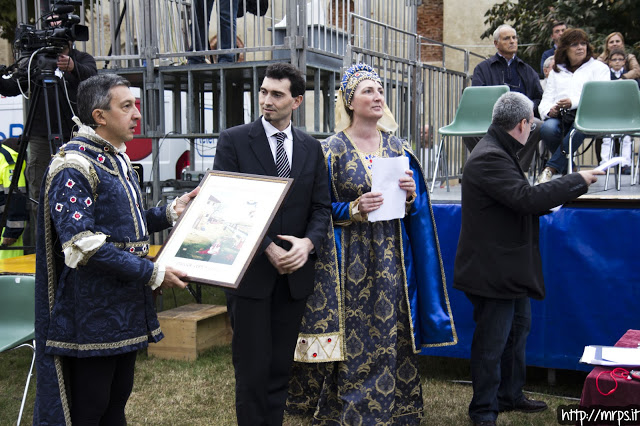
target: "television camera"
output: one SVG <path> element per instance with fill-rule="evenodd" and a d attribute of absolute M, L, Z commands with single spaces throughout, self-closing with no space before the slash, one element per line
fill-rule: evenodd
<path fill-rule="evenodd" d="M 12 74 L 13 78 L 20 79 L 26 77 L 30 74 L 36 76 L 43 72 L 53 74 L 56 68 L 57 58 L 72 41 L 88 41 L 89 37 L 88 27 L 80 24 L 80 17 L 74 14 L 74 2 L 64 1 L 53 3 L 51 11 L 43 15 L 41 19 L 43 28 L 38 30 L 35 25 L 19 24 L 16 30 L 16 35 L 13 45 L 16 62 L 12 65 L 3 69 L 2 74 Z"/>
<path fill-rule="evenodd" d="M 12 181 L 5 199 L 5 206 L 10 205 L 12 194 L 17 188 L 20 174 L 25 158 L 33 124 L 37 120 L 45 120 L 50 151 L 53 156 L 63 141 L 62 133 L 59 91 L 61 87 L 60 77 L 56 75 L 58 56 L 75 41 L 88 41 L 89 37 L 88 27 L 79 24 L 80 20 L 79 16 L 74 14 L 74 5 L 81 5 L 83 0 L 63 0 L 52 3 L 49 12 L 43 13 L 40 21 L 42 29 L 38 29 L 35 25 L 19 24 L 16 30 L 16 35 L 13 46 L 16 62 L 8 67 L 0 65 L 0 74 L 17 82 L 21 92 L 29 101 L 29 108 L 22 135 L 20 137 L 20 148 Z M 0 215 L 0 229 L 6 224 L 8 207 Z M 45 115 L 36 117 L 36 110 L 40 104 L 44 105 Z M 27 83 L 27 94 L 23 93 L 22 84 Z"/>

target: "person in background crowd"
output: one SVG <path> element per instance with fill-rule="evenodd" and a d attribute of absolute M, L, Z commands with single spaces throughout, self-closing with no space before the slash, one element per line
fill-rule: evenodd
<path fill-rule="evenodd" d="M 611 50 L 608 60 L 608 64 L 610 68 L 610 72 L 611 80 L 619 80 L 625 72 L 624 64 L 627 62 L 627 56 L 624 51 L 624 50 L 616 48 L 616 49 Z M 622 174 L 630 174 L 630 166 L 632 159 L 631 154 L 632 138 L 628 135 L 624 135 L 621 139 L 621 146 L 620 155 L 625 158 L 622 168 Z M 602 138 L 602 144 L 600 149 L 601 163 L 608 161 L 611 157 L 611 155 L 613 140 L 611 137 Z"/>
<path fill-rule="evenodd" d="M 9 138 L 4 140 L 0 141 L 0 217 L 2 217 L 4 211 L 8 208 L 7 221 L 4 229 L 0 228 L 0 244 L 2 247 L 21 246 L 23 245 L 22 235 L 28 218 L 26 202 L 26 186 L 24 174 L 24 163 L 22 168 L 18 183 L 17 191 L 13 192 L 10 206 L 6 206 L 6 198 L 9 192 L 19 151 L 18 138 Z M 0 250 L 0 259 L 15 257 L 23 255 L 23 250 L 8 250 Z"/>
<path fill-rule="evenodd" d="M 236 22 L 238 10 L 238 0 L 219 0 L 220 4 L 219 14 L 220 26 L 218 29 L 218 45 L 220 49 L 228 49 L 235 48 L 236 43 Z M 197 51 L 209 50 L 209 33 L 210 27 L 209 22 L 212 12 L 215 0 L 194 0 L 193 5 L 195 17 L 195 25 L 193 37 L 193 48 Z M 235 61 L 235 54 L 220 54 L 218 57 L 218 63 L 231 63 Z M 190 56 L 187 63 L 194 64 L 200 64 L 205 63 L 205 56 Z"/>
<path fill-rule="evenodd" d="M 603 52 L 599 55 L 597 59 L 605 63 L 607 63 L 612 51 L 615 49 L 625 49 L 624 38 L 620 32 L 615 32 L 610 34 L 606 37 Z M 634 54 L 627 54 L 625 63 L 623 64 L 625 71 L 618 77 L 622 79 L 640 79 L 640 65 Z"/>
<path fill-rule="evenodd" d="M 553 57 L 557 48 L 558 42 L 564 31 L 566 31 L 567 27 L 565 23 L 561 21 L 553 22 L 552 31 L 550 37 L 553 43 L 553 47 L 543 52 L 541 59 L 540 66 L 542 72 L 544 75 L 544 63 L 548 57 Z"/>
<path fill-rule="evenodd" d="M 537 185 L 552 180 L 553 175 L 559 173 L 564 174 L 568 168 L 569 139 L 584 84 L 589 81 L 603 81 L 610 80 L 609 68 L 601 62 L 593 59 L 593 49 L 589 42 L 586 32 L 580 29 L 571 29 L 565 31 L 560 39 L 554 58 L 555 63 L 553 69 L 549 76 L 545 91 L 538 107 L 541 117 L 545 118 L 541 131 L 541 137 L 552 154 L 536 181 Z M 585 135 L 579 131 L 574 134 L 572 145 L 573 153 L 579 148 L 584 140 Z"/>
<path fill-rule="evenodd" d="M 614 49 L 625 49 L 624 36 L 619 32 L 614 32 L 605 37 L 603 52 L 599 55 L 597 59 L 607 64 L 609 56 Z M 636 79 L 640 85 L 640 65 L 634 54 L 628 54 L 623 65 L 624 71 L 617 77 L 620 79 Z M 597 156 L 599 161 L 603 160 L 600 154 L 603 152 L 602 146 L 603 142 L 603 138 L 597 138 L 595 143 Z"/>
<path fill-rule="evenodd" d="M 498 27 L 494 32 L 494 44 L 497 50 L 495 55 L 477 65 L 474 71 L 472 83 L 473 86 L 484 86 L 507 85 L 510 91 L 514 91 L 522 93 L 534 102 L 536 110 L 542 98 L 543 93 L 538 74 L 533 68 L 517 57 L 518 41 L 516 32 L 514 28 L 505 24 Z M 536 117 L 534 129 L 531 134 L 530 139 L 518 154 L 520 164 L 525 172 L 529 170 L 536 149 L 540 140 L 540 128 L 542 121 Z M 474 137 L 464 137 L 463 141 L 470 152 L 481 138 Z"/>
<path fill-rule="evenodd" d="M 47 89 L 48 109 L 51 115 L 51 130 L 57 133 L 58 124 L 62 131 L 61 140 L 52 143 L 48 139 L 48 127 L 46 111 L 45 97 L 43 92 L 36 107 L 35 119 L 32 125 L 30 137 L 28 143 L 29 153 L 26 166 L 25 176 L 27 180 L 29 197 L 35 201 L 39 199 L 41 185 L 43 181 L 44 173 L 53 155 L 61 144 L 71 139 L 74 124 L 72 120 L 77 103 L 77 90 L 81 82 L 97 74 L 97 68 L 95 60 L 90 54 L 76 50 L 70 41 L 68 45 L 57 57 L 57 74 L 61 79 L 57 86 L 57 98 L 60 103 L 55 103 L 56 95 L 52 87 Z M 0 93 L 4 96 L 15 96 L 28 92 L 28 81 L 17 81 L 13 79 L 0 79 Z M 37 207 L 31 204 L 32 224 L 36 224 L 35 217 Z M 58 123 L 56 111 L 60 110 L 60 123 Z"/>
<path fill-rule="evenodd" d="M 555 61 L 554 63 L 554 58 L 555 57 L 551 56 L 545 60 L 543 67 L 544 79 L 540 81 L 543 91 L 545 90 L 548 77 L 549 74 L 553 68 Z"/>

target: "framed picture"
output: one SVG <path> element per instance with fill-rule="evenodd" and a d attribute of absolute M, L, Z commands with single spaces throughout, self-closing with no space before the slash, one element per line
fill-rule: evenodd
<path fill-rule="evenodd" d="M 238 287 L 246 270 L 254 257 L 291 185 L 292 179 L 227 172 L 209 171 L 202 182 L 199 194 L 190 202 L 174 227 L 167 241 L 158 254 L 156 262 L 188 273 L 187 280 L 200 283 L 234 288 Z"/>

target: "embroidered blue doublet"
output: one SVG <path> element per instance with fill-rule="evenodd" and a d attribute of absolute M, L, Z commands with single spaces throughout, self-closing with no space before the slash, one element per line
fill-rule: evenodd
<path fill-rule="evenodd" d="M 157 268 L 145 257 L 149 250 L 149 233 L 170 227 L 171 220 L 166 206 L 142 210 L 142 197 L 137 178 L 126 155 L 96 135 L 82 134 L 63 146 L 51 162 L 44 181 L 39 204 L 36 273 L 36 306 L 37 390 L 34 424 L 70 424 L 63 363 L 64 356 L 77 357 L 109 356 L 138 350 L 147 346 L 149 341 L 156 342 L 163 337 L 158 322 L 149 285 L 155 281 Z"/>

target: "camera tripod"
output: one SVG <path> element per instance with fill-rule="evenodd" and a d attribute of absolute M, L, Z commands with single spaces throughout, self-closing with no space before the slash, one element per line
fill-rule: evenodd
<path fill-rule="evenodd" d="M 42 69 L 39 75 L 36 78 L 35 87 L 31 96 L 27 118 L 22 135 L 19 138 L 19 151 L 10 186 L 5 201 L 5 208 L 0 221 L 0 229 L 4 229 L 10 209 L 12 197 L 17 190 L 19 183 L 20 176 L 27 154 L 27 150 L 33 125 L 36 119 L 42 119 L 42 117 L 36 117 L 36 111 L 40 102 L 44 101 L 45 116 L 47 128 L 47 139 L 49 146 L 49 150 L 51 155 L 55 154 L 62 144 L 63 139 L 62 134 L 60 105 L 59 100 L 59 90 L 60 79 L 55 75 L 55 71 L 48 69 Z M 51 111 L 49 101 L 50 89 L 52 89 L 55 110 Z M 18 249 L 33 248 L 32 246 L 16 247 L 12 245 L 11 249 Z M 39 204 L 37 200 L 30 198 L 27 192 L 27 198 L 35 205 Z M 52 118 L 56 118 L 56 128 L 52 130 Z M 35 222 L 30 225 L 35 227 Z"/>

